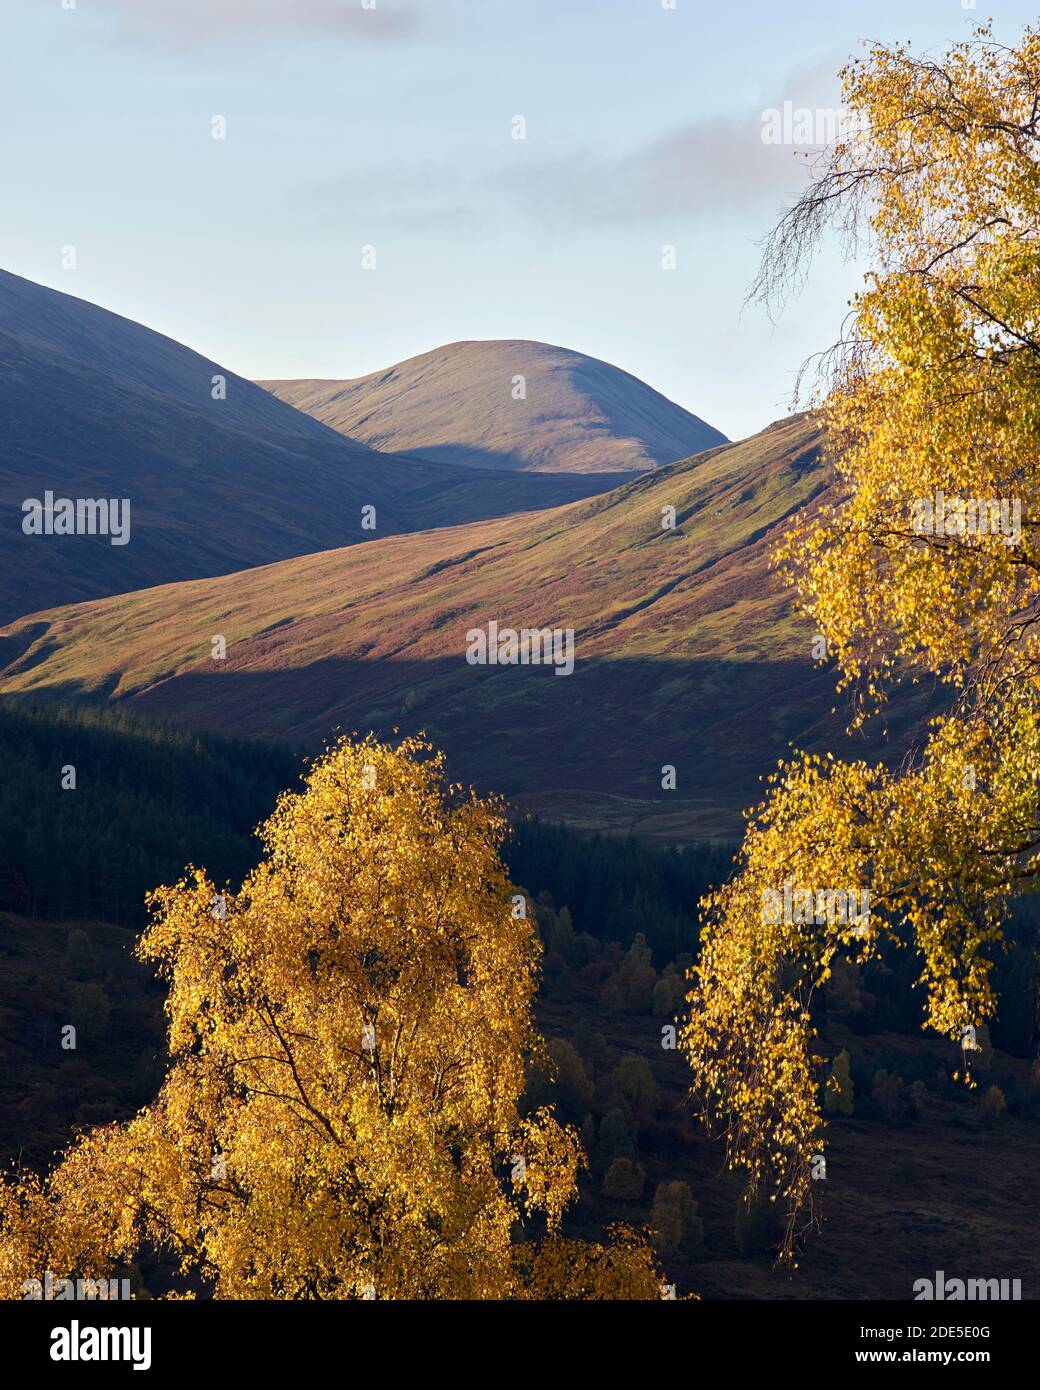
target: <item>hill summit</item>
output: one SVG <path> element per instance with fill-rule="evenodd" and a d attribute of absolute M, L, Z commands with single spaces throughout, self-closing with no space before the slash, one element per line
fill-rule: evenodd
<path fill-rule="evenodd" d="M 727 441 L 721 432 L 622 369 L 576 351 L 529 340 L 488 340 L 451 343 L 363 377 L 347 380 L 280 380 L 260 382 L 275 395 L 340 432 L 370 447 L 438 462 L 530 472 L 637 472 L 664 466 Z"/>

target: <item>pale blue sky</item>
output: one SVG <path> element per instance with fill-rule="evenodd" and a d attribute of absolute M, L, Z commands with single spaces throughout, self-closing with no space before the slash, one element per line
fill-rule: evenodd
<path fill-rule="evenodd" d="M 4 1 L 0 35 L 0 266 L 148 323 L 249 377 L 353 376 L 460 338 L 532 337 L 589 352 L 634 373 L 736 438 L 783 414 L 801 359 L 832 341 L 859 272 L 825 253 L 808 289 L 773 328 L 760 308 L 741 308 L 757 259 L 755 245 L 803 174 L 791 149 L 762 144 L 763 108 L 836 104 L 834 71 L 863 37 L 941 46 L 992 12 L 998 38 L 1014 39 L 1036 8 L 1002 0 L 965 10 L 960 0 L 805 0 L 799 3 L 634 0 L 378 0 L 366 11 L 361 0 L 74 0 Z M 676 246 L 677 270 L 661 270 L 663 245 Z M 361 270 L 361 247 L 376 247 L 377 269 Z M 62 246 L 76 246 L 77 269 L 61 269 Z M 227 140 L 211 139 L 211 118 L 226 117 Z M 526 119 L 527 139 L 510 137 L 516 115 Z"/>

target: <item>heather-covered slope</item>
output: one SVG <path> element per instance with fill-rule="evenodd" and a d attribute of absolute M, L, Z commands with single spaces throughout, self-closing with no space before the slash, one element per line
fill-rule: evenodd
<path fill-rule="evenodd" d="M 129 701 L 141 710 L 198 724 L 319 746 L 334 729 L 424 728 L 449 750 L 460 773 L 550 815 L 667 838 L 736 830 L 738 808 L 757 796 L 758 781 L 789 743 L 837 738 L 832 675 L 811 662 L 811 634 L 792 614 L 767 565 L 775 529 L 828 485 L 812 422 L 796 417 L 747 440 L 636 479 L 604 496 L 539 513 L 389 539 L 215 579 L 164 587 L 35 615 L 0 632 L 0 690 Z M 574 673 L 559 677 L 546 665 L 471 665 L 466 661 L 467 633 L 493 622 L 503 627 L 574 630 Z M 226 637 L 227 659 L 211 658 L 213 636 Z M 668 766 L 675 767 L 675 790 L 661 786 Z M 668 507 L 675 508 L 675 530 L 660 524 Z"/>

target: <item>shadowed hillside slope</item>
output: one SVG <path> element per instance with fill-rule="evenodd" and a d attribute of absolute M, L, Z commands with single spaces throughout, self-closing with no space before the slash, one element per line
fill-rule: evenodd
<path fill-rule="evenodd" d="M 611 487 L 617 478 L 506 476 L 399 457 L 391 459 L 349 439 L 170 339 L 86 302 L 0 271 L 0 539 L 5 563 L 0 571 L 0 622 L 49 605 L 142 588 L 153 584 L 218 574 L 373 537 L 361 528 L 362 506 L 375 505 L 378 536 L 568 502 Z M 114 546 L 107 535 L 25 535 L 23 503 L 32 497 L 43 503 L 49 490 L 55 499 L 129 499 L 130 540 Z M 224 383 L 225 399 L 213 399 L 215 377 Z"/>
<path fill-rule="evenodd" d="M 837 739 L 832 673 L 813 666 L 808 632 L 769 573 L 768 556 L 778 527 L 828 486 L 814 427 L 804 416 L 626 484 L 606 495 L 548 511 L 380 541 L 211 580 L 169 586 L 35 615 L 0 631 L 0 691 L 129 701 L 145 713 L 318 747 L 334 729 L 424 729 L 447 748 L 459 773 L 552 817 L 671 839 L 735 831 L 738 809 L 758 796 L 758 779 L 794 741 L 811 745 Z M 507 627 L 574 629 L 574 674 L 558 677 L 549 665 L 468 665 L 467 632 L 492 622 Z M 891 715 L 895 726 L 919 713 L 919 700 Z M 210 656 L 215 634 L 228 641 L 225 661 Z M 676 529 L 662 528 L 663 508 L 675 508 Z M 661 787 L 666 766 L 676 768 L 675 790 Z"/>
<path fill-rule="evenodd" d="M 338 430 L 381 450 L 402 452 L 432 460 L 508 470 L 596 472 L 645 470 L 668 464 L 726 441 L 723 434 L 631 375 L 607 363 L 574 351 L 532 341 L 493 340 L 452 343 L 355 380 L 266 381 L 261 384 L 284 400 Z"/>

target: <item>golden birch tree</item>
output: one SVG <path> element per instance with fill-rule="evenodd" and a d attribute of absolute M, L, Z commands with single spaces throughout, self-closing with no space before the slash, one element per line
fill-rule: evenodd
<path fill-rule="evenodd" d="M 156 1100 L 127 1124 L 106 1126 L 80 1137 L 45 1182 L 25 1180 L 0 1187 L 0 1293 L 17 1298 L 22 1281 L 43 1271 L 100 1278 L 133 1257 L 143 1243 L 175 1253 L 184 1274 L 200 1277 L 219 1299 L 486 1298 L 526 1296 L 518 1235 L 535 1233 L 550 1242 L 537 1266 L 540 1288 L 551 1286 L 559 1229 L 583 1156 L 576 1134 L 544 1110 L 520 1116 L 528 1056 L 540 1048 L 531 1013 L 540 951 L 536 928 L 513 896 L 498 851 L 507 826 L 501 806 L 446 782 L 443 757 L 414 737 L 395 748 L 371 739 L 340 743 L 312 766 L 303 792 L 283 794 L 261 832 L 266 854 L 238 891 L 217 888 L 201 870 L 151 895 L 152 921 L 137 949 L 167 980 L 169 1072 Z M 626 1237 L 610 1254 L 615 1296 L 660 1297 L 644 1240 Z"/>
<path fill-rule="evenodd" d="M 838 954 L 865 962 L 888 940 L 915 950 L 921 963 L 925 1023 L 956 1041 L 995 1012 L 991 970 L 1012 896 L 1035 886 L 1040 862 L 1040 695 L 1038 493 L 1040 478 L 1040 30 L 1028 29 L 1015 47 L 1002 47 L 985 26 L 935 60 L 902 47 L 873 47 L 842 71 L 849 126 L 823 156 L 809 190 L 785 213 L 767 248 L 757 291 L 766 299 L 803 277 L 814 239 L 834 226 L 871 265 L 837 348 L 827 356 L 818 404 L 836 480 L 831 496 L 790 528 L 777 563 L 833 659 L 856 726 L 875 716 L 900 682 L 940 681 L 947 704 L 896 770 L 863 762 L 795 755 L 776 771 L 763 804 L 751 813 L 736 875 L 708 901 L 702 954 L 693 976 L 683 1043 L 706 1113 L 725 1130 L 730 1163 L 788 1210 L 785 1254 L 812 1213 L 811 1156 L 821 1149 L 821 1059 L 812 1024 L 812 1002 Z M 822 889 L 869 892 L 869 913 L 846 917 L 808 906 L 804 893 Z M 768 911 L 788 885 L 798 909 Z"/>

